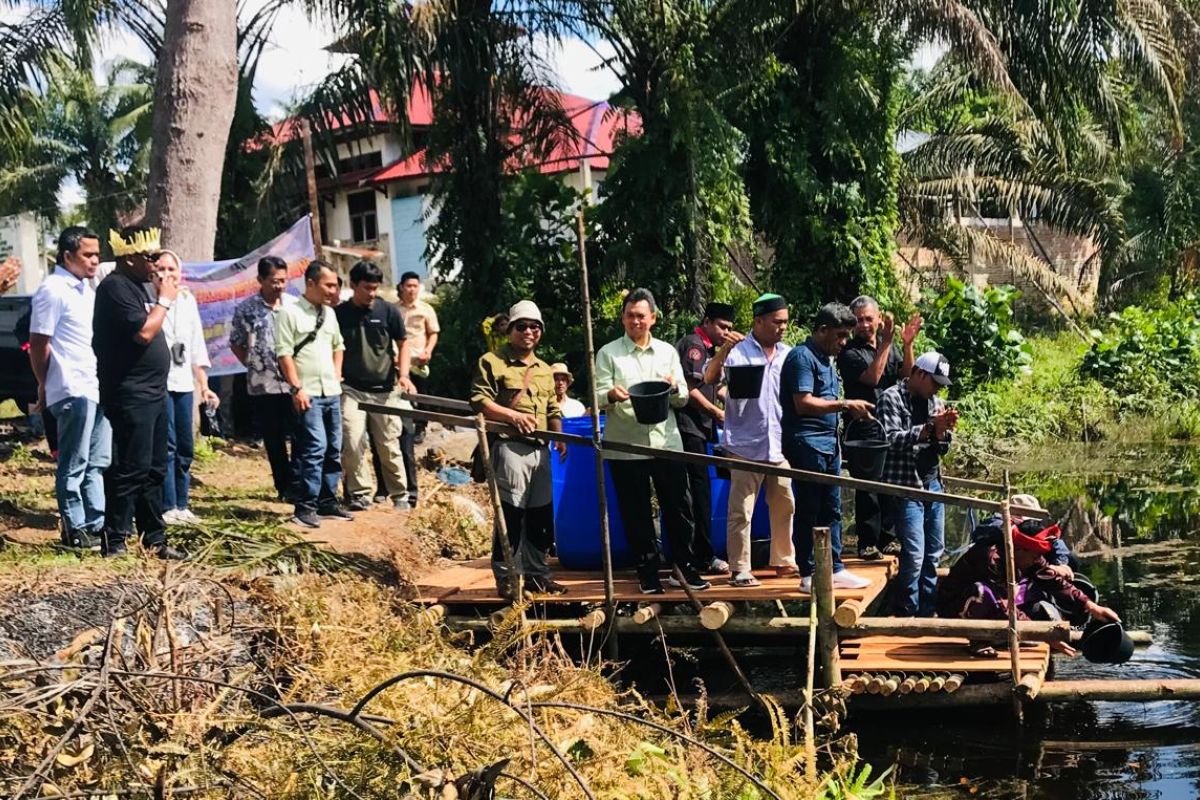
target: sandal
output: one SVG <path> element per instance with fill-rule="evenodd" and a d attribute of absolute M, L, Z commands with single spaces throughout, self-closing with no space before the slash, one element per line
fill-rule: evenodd
<path fill-rule="evenodd" d="M 799 577 L 799 572 L 798 567 L 791 565 L 774 566 L 776 577 L 779 578 L 790 578 Z"/>
<path fill-rule="evenodd" d="M 989 659 L 998 657 L 998 653 L 992 645 L 986 642 L 973 642 L 969 644 L 970 649 L 970 653 L 973 658 Z"/>
<path fill-rule="evenodd" d="M 729 580 L 729 585 L 733 587 L 745 588 L 761 586 L 760 581 L 752 575 L 745 573 L 741 573 Z"/>

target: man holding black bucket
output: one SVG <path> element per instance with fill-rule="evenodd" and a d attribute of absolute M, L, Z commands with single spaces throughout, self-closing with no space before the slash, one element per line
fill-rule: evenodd
<path fill-rule="evenodd" d="M 788 307 L 783 297 L 765 293 L 753 303 L 754 322 L 750 335 L 736 342 L 731 335 L 708 364 L 704 375 L 707 385 L 722 383 L 722 374 L 729 376 L 723 437 L 724 454 L 729 457 L 787 467 L 782 451 L 782 408 L 780 400 L 780 384 L 783 364 L 791 347 L 781 342 L 788 325 Z M 730 480 L 727 529 L 727 547 L 732 575 L 729 584 L 740 588 L 760 585 L 751 571 L 751 523 L 760 487 L 764 487 L 770 513 L 771 533 L 770 562 L 779 578 L 798 575 L 792 538 L 792 522 L 795 504 L 789 479 L 732 469 Z M 742 373 L 748 376 L 744 381 L 739 379 Z"/>
<path fill-rule="evenodd" d="M 661 450 L 684 451 L 676 420 L 669 407 L 680 408 L 688 402 L 687 384 L 678 353 L 670 344 L 652 337 L 651 331 L 657 320 L 657 308 L 651 291 L 640 287 L 628 293 L 623 302 L 622 319 L 625 335 L 599 349 L 596 358 L 597 407 L 606 413 L 604 441 L 628 443 Z M 678 566 L 689 588 L 702 591 L 711 585 L 697 573 L 693 548 L 694 524 L 686 467 L 678 461 L 606 450 L 622 522 L 636 561 L 640 587 L 643 594 L 660 594 L 664 592 L 659 575 L 660 556 L 651 503 L 651 490 L 656 493 L 673 562 Z M 673 576 L 667 583 L 678 585 Z"/>
<path fill-rule="evenodd" d="M 904 379 L 880 395 L 876 411 L 890 445 L 881 481 L 888 483 L 939 493 L 943 491 L 939 461 L 948 449 L 958 415 L 954 409 L 947 409 L 937 393 L 951 383 L 949 362 L 939 353 L 930 350 L 915 361 L 911 377 Z M 944 549 L 944 504 L 935 501 L 898 498 L 896 502 L 896 529 L 902 547 L 897 582 L 897 613 L 902 616 L 934 616 L 938 564 Z"/>
<path fill-rule="evenodd" d="M 895 385 L 898 379 L 910 377 L 914 360 L 913 344 L 922 324 L 921 316 L 914 314 L 906 323 L 901 333 L 903 356 L 894 343 L 895 326 L 891 314 L 882 314 L 875 299 L 865 295 L 854 298 L 849 307 L 857 321 L 852 339 L 838 356 L 837 362 L 846 398 L 874 403 L 880 393 Z M 886 554 L 899 554 L 901 548 L 890 531 L 894 528 L 894 501 L 890 496 L 859 490 L 855 494 L 855 528 L 859 557 L 868 561 L 879 560 Z"/>
<path fill-rule="evenodd" d="M 676 345 L 687 382 L 688 404 L 676 411 L 679 430 L 685 452 L 708 454 L 708 445 L 716 441 L 716 424 L 724 424 L 724 412 L 718 401 L 718 385 L 705 383 L 705 366 L 720 346 L 727 342 L 734 344 L 743 337 L 734 331 L 734 308 L 730 304 L 711 302 L 706 305 L 703 319 L 693 332 L 681 338 Z M 710 467 L 703 464 L 687 465 L 688 480 L 695 528 L 693 544 L 698 570 L 703 574 L 723 574 L 729 572 L 729 564 L 717 557 L 712 545 Z"/>

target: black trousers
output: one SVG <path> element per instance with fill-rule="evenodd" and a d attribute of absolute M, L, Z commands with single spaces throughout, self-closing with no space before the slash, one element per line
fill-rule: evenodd
<path fill-rule="evenodd" d="M 415 374 L 410 374 L 410 378 L 419 394 L 427 394 L 428 382 L 429 380 L 427 376 L 422 376 Z M 427 420 L 414 420 L 414 434 L 422 433 L 426 430 L 427 424 Z M 414 403 L 413 408 L 420 408 L 420 405 Z M 410 487 L 410 493 L 413 488 Z"/>
<path fill-rule="evenodd" d="M 286 394 L 249 395 L 254 416 L 262 436 L 277 494 L 286 500 L 292 499 L 295 477 L 289 452 L 289 443 L 294 447 L 295 414 L 291 396 Z"/>
<path fill-rule="evenodd" d="M 109 537 L 124 539 L 133 534 L 134 522 L 145 546 L 156 546 L 165 543 L 166 539 L 162 510 L 162 496 L 167 457 L 167 431 L 165 398 L 150 402 L 110 402 L 105 405 L 105 414 L 112 427 L 113 455 L 112 462 L 105 474 L 106 511 L 105 522 Z"/>
<path fill-rule="evenodd" d="M 528 508 L 521 508 L 501 501 L 501 505 L 508 538 L 513 552 L 518 564 L 522 564 L 522 538 L 527 548 L 532 547 L 539 553 L 542 567 L 545 562 L 545 554 L 549 552 L 554 540 L 554 513 L 552 504 Z M 493 563 L 505 564 L 503 547 L 498 531 L 494 527 L 492 557 Z"/>
<path fill-rule="evenodd" d="M 658 558 L 660 553 L 652 515 L 651 490 L 657 495 L 666 536 L 671 546 L 674 562 L 679 565 L 694 565 L 696 561 L 693 549 L 694 523 L 686 468 L 680 462 L 654 459 L 621 460 L 615 459 L 608 461 L 625 533 L 638 565 Z"/>
<path fill-rule="evenodd" d="M 710 468 L 706 465 L 686 464 L 694 528 L 693 549 L 697 565 L 707 566 L 716 555 L 712 544 Z M 680 432 L 685 452 L 707 455 L 708 439 Z"/>
<path fill-rule="evenodd" d="M 868 547 L 882 547 L 895 538 L 894 533 L 894 497 L 857 490 L 855 494 L 855 530 L 858 550 L 862 551 Z"/>

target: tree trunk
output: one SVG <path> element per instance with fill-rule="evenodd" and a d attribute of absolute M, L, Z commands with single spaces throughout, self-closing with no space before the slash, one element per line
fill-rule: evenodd
<path fill-rule="evenodd" d="M 163 246 L 177 251 L 186 260 L 207 260 L 213 257 L 224 156 L 237 95 L 236 0 L 168 0 L 163 48 L 159 56 L 155 92 L 146 222 L 163 228 Z"/>

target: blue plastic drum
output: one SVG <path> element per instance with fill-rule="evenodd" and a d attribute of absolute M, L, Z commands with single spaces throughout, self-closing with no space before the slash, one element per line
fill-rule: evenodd
<path fill-rule="evenodd" d="M 599 570 L 603 563 L 594 456 L 591 446 L 569 445 L 566 461 L 560 461 L 556 453 L 551 457 L 556 550 L 559 560 L 565 568 L 577 570 Z M 606 464 L 605 471 L 610 537 L 614 568 L 632 567 L 632 558 L 621 520 L 609 469 Z M 563 419 L 563 432 L 591 438 L 591 417 L 577 417 Z M 604 418 L 600 417 L 603 432 Z"/>

